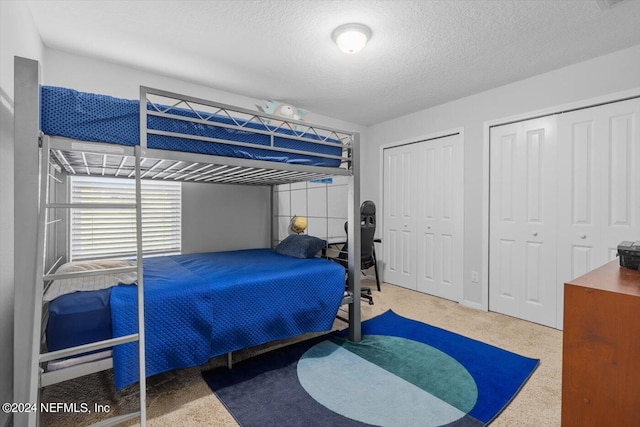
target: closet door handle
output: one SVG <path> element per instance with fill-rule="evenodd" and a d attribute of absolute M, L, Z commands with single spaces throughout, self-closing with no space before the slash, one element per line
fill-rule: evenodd
<path fill-rule="evenodd" d="M 585 234 L 581 234 L 579 235 L 580 239 L 586 239 L 587 235 Z"/>
<path fill-rule="evenodd" d="M 536 232 L 532 232 L 532 236 L 536 237 L 537 235 L 538 237 L 538 233 Z"/>

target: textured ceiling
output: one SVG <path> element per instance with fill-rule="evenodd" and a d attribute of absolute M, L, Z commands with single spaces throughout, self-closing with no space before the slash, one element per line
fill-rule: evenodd
<path fill-rule="evenodd" d="M 260 99 L 278 99 L 317 113 L 364 125 L 390 119 L 548 71 L 628 47 L 640 44 L 640 0 L 627 0 L 609 9 L 602 9 L 595 0 L 389 0 L 351 1 L 313 0 L 145 1 L 52 0 L 28 2 L 45 46 L 150 71 Z M 330 35 L 336 27 L 349 21 L 369 25 L 373 34 L 369 43 L 360 54 L 348 55 L 339 52 Z"/>

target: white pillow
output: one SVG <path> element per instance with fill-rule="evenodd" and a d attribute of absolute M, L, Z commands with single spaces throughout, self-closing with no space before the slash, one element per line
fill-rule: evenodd
<path fill-rule="evenodd" d="M 104 289 L 120 284 L 134 284 L 137 280 L 137 271 L 132 272 L 116 273 L 96 276 L 55 280 L 48 289 L 43 298 L 46 303 L 62 295 L 79 291 L 88 291 Z M 98 270 L 102 269 L 135 266 L 136 262 L 111 259 L 105 259 L 103 260 L 85 261 L 65 263 L 57 269 L 56 274 L 61 274 L 73 272 Z"/>

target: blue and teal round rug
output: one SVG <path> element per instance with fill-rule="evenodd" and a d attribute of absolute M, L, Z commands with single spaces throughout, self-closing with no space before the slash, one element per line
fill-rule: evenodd
<path fill-rule="evenodd" d="M 346 331 L 331 334 L 273 351 L 239 363 L 231 370 L 223 368 L 203 373 L 204 379 L 242 426 L 360 426 L 368 425 L 389 426 L 484 426 L 495 418 L 513 398 L 535 369 L 539 362 L 423 323 L 404 318 L 390 311 L 362 323 L 363 339 L 359 344 L 346 340 Z"/>

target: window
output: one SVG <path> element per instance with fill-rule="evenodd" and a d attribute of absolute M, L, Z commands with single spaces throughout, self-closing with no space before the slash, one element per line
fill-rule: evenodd
<path fill-rule="evenodd" d="M 127 257 L 136 255 L 136 218 L 135 209 L 72 209 L 70 215 L 70 260 L 115 257 Z M 156 254 L 179 253 L 181 249 L 181 183 L 149 181 L 142 180 L 142 230 L 144 254 Z M 135 203 L 135 180 L 112 178 L 73 176 L 71 180 L 70 197 L 72 203 Z"/>

